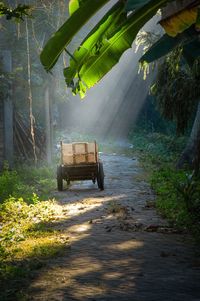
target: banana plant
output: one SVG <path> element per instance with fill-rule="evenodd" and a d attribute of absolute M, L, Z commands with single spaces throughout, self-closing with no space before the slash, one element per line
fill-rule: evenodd
<path fill-rule="evenodd" d="M 180 46 L 182 49 L 182 54 L 186 62 L 192 67 L 195 61 L 200 55 L 199 29 L 200 27 L 200 14 L 199 7 L 200 1 L 189 1 L 189 0 L 179 4 L 180 8 L 179 11 L 169 15 L 168 17 L 161 20 L 160 23 L 163 27 L 166 33 L 163 37 L 162 37 L 144 54 L 140 60 L 142 63 L 145 62 L 150 63 L 158 59 L 167 54 L 175 48 Z M 168 8 L 164 9 L 167 11 Z"/>
<path fill-rule="evenodd" d="M 46 70 L 49 71 L 53 68 L 61 54 L 65 49 L 71 40 L 86 22 L 104 5 L 110 0 L 103 0 L 99 1 L 95 0 L 84 0 L 80 1 L 80 7 L 74 5 L 74 0 L 69 2 L 69 10 L 72 14 L 68 20 L 59 28 L 48 41 L 45 46 L 41 53 L 40 58 L 41 62 Z"/>
<path fill-rule="evenodd" d="M 140 29 L 155 15 L 158 10 L 167 4 L 171 0 L 119 0 L 105 15 L 84 40 L 71 57 L 68 67 L 64 69 L 64 74 L 67 86 L 71 88 L 74 94 L 80 93 L 81 98 L 85 96 L 86 90 L 92 87 L 107 73 L 111 70 L 114 65 L 118 63 L 119 59 L 126 50 L 131 47 L 134 40 Z M 104 5 L 110 0 L 70 0 L 69 7 L 70 17 L 56 33 L 48 41 L 41 54 L 41 61 L 45 69 L 49 71 L 53 68 L 62 52 L 64 51 L 71 40 L 86 22 Z"/>
<path fill-rule="evenodd" d="M 157 60 L 166 55 L 174 49 L 178 47 L 182 47 L 183 49 L 182 53 L 188 63 L 191 65 L 192 61 L 194 62 L 194 61 L 200 54 L 200 43 L 198 40 L 198 34 L 194 28 L 190 28 L 174 37 L 172 37 L 167 34 L 164 34 L 157 42 L 153 44 L 147 52 L 140 58 L 140 62 L 143 63 L 145 62 L 149 64 Z"/>
<path fill-rule="evenodd" d="M 72 57 L 70 60 L 70 66 L 64 69 L 64 74 L 66 82 L 68 86 L 73 86 L 73 79 L 76 77 L 80 77 L 80 71 L 83 66 L 88 59 L 93 55 L 98 55 L 99 52 L 103 44 L 103 41 L 110 38 L 116 26 L 122 24 L 122 22 L 126 20 L 126 15 L 124 11 L 124 3 L 119 1 L 109 10 L 98 24 L 94 28 L 81 44 L 79 48 L 74 52 Z"/>

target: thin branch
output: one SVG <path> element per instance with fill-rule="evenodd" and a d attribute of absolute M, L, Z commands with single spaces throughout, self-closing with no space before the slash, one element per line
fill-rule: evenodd
<path fill-rule="evenodd" d="M 30 52 L 29 37 L 28 24 L 27 19 L 25 19 L 26 29 L 26 34 L 27 50 L 27 54 L 28 72 L 28 78 L 29 96 L 28 95 L 29 103 L 29 108 L 30 126 L 31 136 L 32 142 L 33 150 L 34 160 L 36 164 L 37 162 L 36 147 L 35 140 L 34 123 L 35 120 L 33 114 L 32 105 L 33 101 L 32 97 L 31 80 L 31 75 L 30 58 Z"/>

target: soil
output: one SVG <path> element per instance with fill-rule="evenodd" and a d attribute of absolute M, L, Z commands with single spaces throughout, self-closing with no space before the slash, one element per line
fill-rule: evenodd
<path fill-rule="evenodd" d="M 73 184 L 62 192 L 55 192 L 55 196 L 63 207 L 63 217 L 58 220 L 55 226 L 60 232 L 70 247 L 66 249 L 65 253 L 49 261 L 46 267 L 40 270 L 32 282 L 28 292 L 30 300 L 61 301 L 136 301 L 200 301 L 200 259 L 195 255 L 197 251 L 188 236 L 183 233 L 179 233 L 169 226 L 166 220 L 162 219 L 155 211 L 155 195 L 145 181 L 145 175 L 138 162 L 137 158 L 132 158 L 121 155 L 101 155 L 104 166 L 105 178 L 105 191 L 99 191 L 96 184 L 86 181 Z"/>

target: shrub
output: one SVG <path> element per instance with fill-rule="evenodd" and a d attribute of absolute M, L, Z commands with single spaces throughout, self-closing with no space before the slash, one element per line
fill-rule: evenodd
<path fill-rule="evenodd" d="M 2 201 L 8 198 L 9 198 L 9 196 L 13 195 L 17 192 L 18 188 L 21 183 L 20 179 L 16 171 L 8 171 L 6 168 L 0 176 L 0 201 Z"/>
<path fill-rule="evenodd" d="M 192 179 L 192 177 L 188 175 L 188 173 L 184 171 L 177 171 L 171 168 L 167 167 L 163 167 L 152 174 L 151 179 L 151 184 L 157 195 L 156 205 L 161 214 L 169 220 L 173 225 L 181 230 L 187 230 L 192 231 L 196 238 L 199 240 L 200 236 L 200 183 L 198 179 Z"/>

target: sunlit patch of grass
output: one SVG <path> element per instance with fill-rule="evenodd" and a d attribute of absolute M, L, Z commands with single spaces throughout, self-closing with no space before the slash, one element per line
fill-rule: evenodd
<path fill-rule="evenodd" d="M 64 234 L 54 229 L 54 224 L 58 219 L 62 219 L 62 207 L 54 200 L 40 201 L 38 196 L 35 193 L 32 198 L 32 204 L 27 203 L 21 198 L 18 199 L 11 197 L 2 204 L 0 206 L 0 225 L 1 229 L 0 236 L 0 282 L 2 282 L 2 287 L 5 287 L 0 292 L 0 300 L 21 300 L 21 289 L 26 286 L 30 276 L 33 277 L 35 272 L 47 264 L 48 259 L 62 254 L 64 250 L 69 249 L 69 238 Z"/>
<path fill-rule="evenodd" d="M 11 245 L 6 248 L 6 256 L 3 258 L 1 258 L 0 271 L 0 279 L 2 280 L 16 278 L 14 277 L 20 278 L 28 275 L 36 269 L 40 268 L 45 265 L 45 260 L 62 254 L 65 250 L 70 248 L 69 239 L 67 236 L 60 235 L 58 231 L 51 232 L 47 232 L 37 233 L 37 237 L 29 237 L 22 241 Z"/>
<path fill-rule="evenodd" d="M 6 246 L 16 242 L 24 240 L 27 236 L 29 229 L 35 225 L 41 222 L 46 222 L 54 220 L 62 213 L 62 207 L 57 204 L 55 200 L 51 200 L 40 202 L 37 195 L 33 195 L 32 204 L 27 204 L 22 198 L 16 199 L 12 197 L 0 205 L 0 227 L 1 225 L 0 241 L 2 246 Z"/>
<path fill-rule="evenodd" d="M 59 246 L 60 242 L 58 233 L 53 228 L 48 226 L 48 223 L 55 221 L 58 217 L 62 215 L 62 207 L 57 204 L 55 200 L 51 200 L 40 202 L 37 196 L 33 195 L 33 204 L 28 204 L 21 198 L 17 199 L 11 198 L 4 202 L 0 207 L 0 228 L 1 226 L 0 241 L 1 245 L 0 250 L 0 258 L 3 260 L 10 258 L 16 259 L 16 253 L 22 259 L 26 257 L 32 256 L 40 250 L 45 250 L 49 247 L 49 253 L 54 252 L 54 248 L 50 248 L 50 244 L 54 244 Z M 49 254 L 44 252 L 47 256 Z"/>
<path fill-rule="evenodd" d="M 17 246 L 14 246 L 9 249 L 8 250 L 11 255 L 12 253 L 12 260 L 22 260 L 30 258 L 41 258 L 39 259 L 52 257 L 59 254 L 61 251 L 68 243 L 68 238 L 64 239 L 63 237 L 59 237 L 59 233 L 54 231 L 54 233 L 43 233 L 43 236 L 39 237 L 30 237 L 26 239 L 27 240 L 20 242 Z"/>
<path fill-rule="evenodd" d="M 0 300 L 14 300 L 18 301 L 25 300 L 26 295 L 23 290 L 29 285 L 30 279 L 37 275 L 37 271 L 42 268 L 47 264 L 49 259 L 64 254 L 70 247 L 68 240 L 58 236 L 54 233 L 53 235 L 49 235 L 45 237 L 32 238 L 28 238 L 24 241 L 12 246 L 10 249 L 8 247 L 9 255 L 5 260 L 1 261 L 0 266 L 0 280 L 2 287 L 0 294 Z"/>

